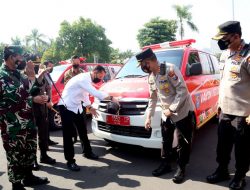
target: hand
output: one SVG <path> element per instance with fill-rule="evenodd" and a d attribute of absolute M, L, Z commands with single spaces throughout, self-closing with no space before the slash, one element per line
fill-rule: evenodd
<path fill-rule="evenodd" d="M 151 128 L 151 119 L 149 118 L 147 118 L 145 122 L 145 129 L 148 130 Z"/>
<path fill-rule="evenodd" d="M 217 116 L 220 116 L 221 112 L 221 108 L 219 107 L 218 106 L 217 112 Z"/>
<path fill-rule="evenodd" d="M 250 125 L 250 114 L 246 119 L 247 124 Z"/>
<path fill-rule="evenodd" d="M 96 119 L 99 115 L 96 110 L 95 108 L 91 107 L 89 110 L 92 115 L 93 115 Z"/>
<path fill-rule="evenodd" d="M 33 102 L 40 104 L 44 104 L 47 103 L 48 99 L 48 96 L 43 95 L 39 95 L 34 97 L 33 98 Z"/>
<path fill-rule="evenodd" d="M 112 100 L 112 102 L 114 102 L 118 104 L 118 106 L 119 104 L 120 106 L 119 101 L 118 99 L 113 97 Z"/>
<path fill-rule="evenodd" d="M 173 112 L 172 112 L 168 109 L 164 110 L 163 112 L 166 117 L 169 117 L 173 115 Z"/>
<path fill-rule="evenodd" d="M 48 109 L 51 109 L 53 107 L 53 103 L 52 102 L 48 102 L 47 105 Z"/>

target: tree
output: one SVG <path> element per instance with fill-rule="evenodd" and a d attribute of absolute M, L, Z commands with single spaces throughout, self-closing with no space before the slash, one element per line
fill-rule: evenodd
<path fill-rule="evenodd" d="M 0 64 L 1 66 L 4 61 L 4 57 L 3 52 L 5 45 L 6 44 L 0 43 Z"/>
<path fill-rule="evenodd" d="M 192 14 L 188 11 L 193 7 L 190 5 L 186 5 L 182 6 L 178 5 L 174 5 L 173 7 L 175 10 L 177 14 L 178 19 L 179 31 L 181 38 L 182 40 L 184 36 L 184 22 L 186 22 L 186 24 L 190 27 L 192 31 L 194 31 L 198 32 L 198 28 L 197 27 L 192 21 Z"/>
<path fill-rule="evenodd" d="M 94 23 L 89 19 L 85 19 L 81 17 L 76 21 L 71 24 L 66 21 L 62 22 L 60 27 L 59 34 L 55 42 L 55 51 L 56 51 L 55 55 L 59 55 L 62 59 L 67 59 L 75 54 L 81 56 L 87 57 L 88 62 L 92 62 L 92 61 L 97 59 L 101 62 L 110 62 L 110 57 L 111 49 L 109 46 L 112 42 L 105 36 L 105 29 L 101 26 Z"/>
<path fill-rule="evenodd" d="M 31 32 L 31 34 L 26 36 L 25 38 L 26 44 L 26 45 L 31 52 L 33 53 L 42 55 L 43 53 L 49 45 L 44 39 L 46 36 L 44 34 L 38 33 L 40 32 L 36 29 L 33 29 Z"/>
<path fill-rule="evenodd" d="M 111 56 L 111 63 L 116 64 L 123 64 L 125 59 L 132 57 L 134 53 L 130 50 L 128 50 L 124 52 L 120 52 L 120 50 L 118 49 L 112 49 Z"/>
<path fill-rule="evenodd" d="M 15 38 L 11 38 L 11 44 L 16 45 L 20 45 L 18 46 L 22 45 L 22 42 L 21 37 L 20 39 L 17 35 Z"/>
<path fill-rule="evenodd" d="M 171 41 L 175 40 L 175 35 L 177 28 L 177 24 L 175 20 L 162 20 L 157 17 L 150 20 L 150 22 L 146 23 L 143 28 L 139 30 L 137 37 L 140 47 L 147 45 L 159 43 L 167 41 Z"/>

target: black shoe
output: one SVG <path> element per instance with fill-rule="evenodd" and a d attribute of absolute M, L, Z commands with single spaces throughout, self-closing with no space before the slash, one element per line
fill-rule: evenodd
<path fill-rule="evenodd" d="M 173 182 L 178 184 L 183 182 L 183 181 L 185 177 L 185 170 L 178 167 L 178 168 L 172 180 L 173 180 Z"/>
<path fill-rule="evenodd" d="M 245 187 L 243 186 L 246 186 L 246 182 L 244 178 L 239 179 L 235 178 L 230 182 L 229 186 L 230 190 L 241 190 Z"/>
<path fill-rule="evenodd" d="M 49 146 L 56 145 L 59 143 L 54 141 L 50 140 L 48 142 Z"/>
<path fill-rule="evenodd" d="M 52 165 L 56 163 L 56 160 L 48 156 L 44 156 L 40 158 L 40 162 L 43 163 Z"/>
<path fill-rule="evenodd" d="M 17 183 L 12 183 L 12 190 L 26 190 L 21 182 Z"/>
<path fill-rule="evenodd" d="M 37 162 L 36 160 L 32 167 L 32 170 L 36 171 L 40 170 L 40 166 Z"/>
<path fill-rule="evenodd" d="M 206 180 L 207 178 L 207 182 L 212 184 L 220 182 L 227 180 L 231 179 L 230 178 L 229 174 L 227 170 L 222 171 L 222 170 L 217 169 L 214 173 L 208 176 L 207 176 Z"/>
<path fill-rule="evenodd" d="M 84 153 L 84 157 L 88 158 L 89 159 L 94 159 L 95 160 L 99 158 L 97 155 L 92 152 L 88 153 Z"/>
<path fill-rule="evenodd" d="M 67 163 L 68 168 L 72 171 L 80 171 L 80 167 L 75 163 Z"/>
<path fill-rule="evenodd" d="M 48 178 L 46 177 L 38 177 L 32 174 L 33 175 L 30 175 L 24 178 L 23 182 L 24 186 L 33 186 L 45 184 L 49 183 Z"/>
<path fill-rule="evenodd" d="M 77 137 L 73 137 L 73 144 L 77 143 Z"/>
<path fill-rule="evenodd" d="M 171 167 L 166 161 L 162 161 L 162 162 L 158 168 L 152 172 L 152 175 L 157 177 L 158 176 L 162 175 L 163 174 L 168 173 L 172 171 Z"/>

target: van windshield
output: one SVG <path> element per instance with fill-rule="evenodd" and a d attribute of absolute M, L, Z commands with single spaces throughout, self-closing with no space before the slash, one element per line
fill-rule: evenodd
<path fill-rule="evenodd" d="M 55 82 L 58 80 L 61 75 L 69 65 L 67 64 L 65 65 L 61 65 L 53 67 L 53 70 L 51 74 L 50 72 L 51 77 L 54 83 Z"/>
<path fill-rule="evenodd" d="M 143 77 L 148 75 L 148 74 L 143 72 L 139 66 L 138 68 L 138 63 L 136 58 L 134 55 L 121 69 L 119 73 L 116 76 L 116 78 L 120 78 L 129 77 L 133 78 L 138 77 Z M 173 50 L 162 51 L 160 52 L 155 52 L 157 58 L 160 63 L 164 62 L 165 61 L 173 64 L 177 67 L 180 68 L 183 55 L 183 49 L 175 49 Z"/>

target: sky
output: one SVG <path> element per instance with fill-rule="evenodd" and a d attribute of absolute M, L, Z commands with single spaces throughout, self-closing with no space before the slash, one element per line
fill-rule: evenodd
<path fill-rule="evenodd" d="M 111 47 L 117 48 L 121 51 L 131 50 L 137 53 L 140 49 L 136 37 L 138 33 L 139 29 L 143 28 L 143 25 L 148 22 L 153 18 L 158 17 L 162 19 L 177 19 L 176 13 L 173 7 L 174 4 L 183 5 L 192 5 L 191 11 L 193 23 L 198 27 L 199 33 L 193 32 L 185 25 L 185 39 L 193 38 L 196 39 L 195 47 L 203 49 L 208 49 L 216 47 L 210 38 L 216 34 L 218 25 L 229 20 L 237 20 L 241 22 L 243 37 L 247 42 L 250 40 L 249 12 L 250 8 L 250 4 L 249 0 L 163 0 L 7 0 L 1 0 L 0 19 L 1 26 L 0 35 L 0 42 L 7 43 L 11 43 L 11 37 L 19 37 L 23 39 L 25 36 L 30 34 L 32 29 L 37 28 L 39 32 L 51 38 L 56 38 L 62 21 L 66 20 L 71 23 L 79 19 L 80 16 L 84 18 L 90 18 L 92 21 L 105 28 L 105 34 L 112 42 Z M 180 39 L 179 33 L 177 33 L 177 39 Z"/>

